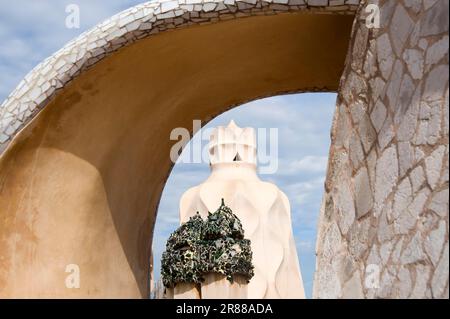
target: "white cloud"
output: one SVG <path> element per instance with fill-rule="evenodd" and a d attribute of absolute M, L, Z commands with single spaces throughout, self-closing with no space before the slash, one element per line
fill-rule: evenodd
<path fill-rule="evenodd" d="M 298 160 L 285 160 L 283 164 L 280 168 L 279 174 L 288 175 L 297 174 L 295 175 L 302 174 L 306 174 L 310 175 L 315 174 L 319 174 L 323 175 L 326 171 L 328 160 L 328 156 L 312 156 L 308 155 Z"/>
<path fill-rule="evenodd" d="M 315 245 L 313 241 L 297 241 L 296 244 L 297 248 L 299 253 L 307 253 L 314 252 L 315 250 Z"/>
<path fill-rule="evenodd" d="M 328 160 L 328 157 L 324 156 L 307 156 L 298 161 L 294 161 L 290 166 L 291 170 L 302 172 L 302 171 L 315 172 L 319 172 L 323 173 L 325 172 Z"/>

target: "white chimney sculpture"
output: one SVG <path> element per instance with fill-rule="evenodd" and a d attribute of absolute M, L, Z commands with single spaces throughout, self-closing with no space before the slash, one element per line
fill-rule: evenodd
<path fill-rule="evenodd" d="M 206 282 L 201 286 L 201 298 L 243 298 L 256 299 L 301 298 L 305 297 L 301 273 L 292 228 L 290 206 L 287 196 L 273 184 L 261 181 L 257 174 L 257 155 L 255 130 L 251 128 L 239 128 L 232 120 L 227 127 L 219 127 L 214 130 L 210 139 L 209 151 L 211 167 L 211 174 L 206 181 L 199 185 L 190 189 L 182 196 L 180 204 L 180 220 L 183 224 L 198 212 L 205 220 L 210 212 L 214 212 L 220 205 L 221 199 L 225 199 L 226 204 L 241 221 L 245 232 L 245 238 L 250 239 L 253 256 L 253 262 L 255 275 L 247 286 L 239 282 L 231 284 L 224 278 L 217 283 L 217 275 L 213 278 L 206 278 Z M 181 293 L 179 297 L 189 297 L 194 295 Z M 223 288 L 228 285 L 228 289 Z"/>

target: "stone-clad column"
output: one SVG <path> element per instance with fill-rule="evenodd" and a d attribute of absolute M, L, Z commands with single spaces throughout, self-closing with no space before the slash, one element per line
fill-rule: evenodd
<path fill-rule="evenodd" d="M 314 297 L 322 298 L 448 298 L 449 249 L 448 244 L 449 213 L 448 202 L 448 110 L 448 49 L 449 1 L 414 1 L 379 1 L 381 28 L 368 28 L 365 22 L 367 1 L 361 3 L 354 26 L 345 69 L 341 82 L 332 132 L 332 143 L 324 198 L 320 217 L 317 247 L 317 270 L 315 276 Z"/>

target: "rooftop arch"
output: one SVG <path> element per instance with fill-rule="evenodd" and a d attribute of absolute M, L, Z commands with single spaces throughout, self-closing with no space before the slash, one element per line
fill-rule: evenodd
<path fill-rule="evenodd" d="M 169 156 L 171 129 L 178 127 L 191 127 L 193 118 L 205 122 L 232 107 L 257 98 L 296 92 L 322 92 L 337 91 L 345 60 L 357 1 L 341 1 L 339 6 L 329 5 L 327 1 L 231 1 L 178 0 L 145 3 L 117 15 L 77 38 L 33 70 L 3 104 L 0 113 L 1 132 L 0 178 L 1 184 L 0 209 L 6 222 L 0 225 L 0 249 L 5 256 L 0 265 L 0 295 L 7 297 L 145 297 L 149 295 L 150 251 L 152 230 L 161 193 L 172 166 Z M 70 264 L 80 265 L 82 289 L 68 290 L 64 285 L 66 275 L 64 268 Z"/>

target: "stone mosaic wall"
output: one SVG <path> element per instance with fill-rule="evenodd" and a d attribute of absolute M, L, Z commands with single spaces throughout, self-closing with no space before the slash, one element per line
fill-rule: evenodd
<path fill-rule="evenodd" d="M 31 71 L 3 103 L 0 107 L 0 156 L 11 140 L 61 89 L 82 72 L 115 51 L 136 41 L 156 34 L 187 26 L 208 24 L 226 20 L 262 15 L 269 15 L 299 11 L 319 13 L 346 14 L 354 14 L 360 0 L 158 0 L 144 3 L 131 8 L 112 17 L 76 38 Z"/>
<path fill-rule="evenodd" d="M 449 216 L 448 169 L 449 135 L 448 120 L 449 104 L 448 46 L 449 2 L 438 0 L 379 1 L 381 24 L 380 29 L 367 29 L 363 2 L 355 23 L 345 71 L 342 79 L 332 131 L 332 146 L 326 184 L 326 190 L 321 213 L 317 246 L 317 270 L 315 278 L 314 297 L 320 298 L 449 298 Z"/>

